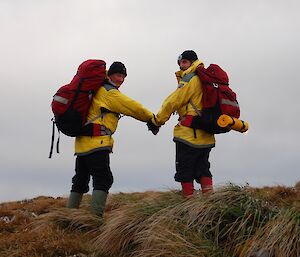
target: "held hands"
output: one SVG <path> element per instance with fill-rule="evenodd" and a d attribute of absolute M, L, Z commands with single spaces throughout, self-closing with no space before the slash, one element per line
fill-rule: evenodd
<path fill-rule="evenodd" d="M 152 135 L 157 135 L 157 134 L 159 131 L 160 127 L 159 127 L 152 123 L 151 119 L 150 121 L 147 122 L 148 131 L 149 130 L 154 134 Z"/>
<path fill-rule="evenodd" d="M 148 130 L 149 130 L 154 134 L 152 135 L 157 135 L 159 131 L 160 128 L 161 127 L 154 124 L 155 120 L 155 115 L 153 115 L 153 119 L 148 121 L 147 124 Z"/>

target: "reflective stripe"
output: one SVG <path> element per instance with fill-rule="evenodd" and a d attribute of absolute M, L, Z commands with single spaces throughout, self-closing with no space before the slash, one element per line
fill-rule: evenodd
<path fill-rule="evenodd" d="M 221 104 L 223 104 L 230 105 L 235 107 L 239 107 L 238 103 L 234 101 L 232 101 L 228 99 L 223 99 L 221 100 Z"/>
<path fill-rule="evenodd" d="M 197 74 L 193 73 L 189 73 L 191 74 L 186 74 L 186 75 L 182 77 L 181 81 L 185 82 L 189 82 L 192 78 L 193 77 Z"/>
<path fill-rule="evenodd" d="M 112 90 L 113 89 L 119 90 L 118 89 L 115 85 L 109 84 L 104 84 L 103 87 L 108 91 Z"/>
<path fill-rule="evenodd" d="M 101 134 L 102 135 L 112 135 L 113 134 L 111 130 L 102 125 L 100 126 Z"/>
<path fill-rule="evenodd" d="M 63 104 L 67 104 L 68 103 L 68 99 L 65 98 L 57 95 L 56 94 L 53 98 L 53 100 L 59 102 Z"/>
<path fill-rule="evenodd" d="M 100 114 L 94 117 L 90 120 L 89 120 L 83 125 L 85 126 L 89 124 L 94 122 L 96 120 L 102 117 L 104 114 Z"/>

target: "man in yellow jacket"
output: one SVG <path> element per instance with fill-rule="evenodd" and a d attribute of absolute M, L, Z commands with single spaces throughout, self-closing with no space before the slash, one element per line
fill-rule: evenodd
<path fill-rule="evenodd" d="M 177 112 L 179 115 L 179 122 L 174 129 L 174 136 L 173 140 L 176 145 L 176 168 L 175 181 L 180 182 L 182 186 L 182 194 L 186 197 L 192 197 L 194 190 L 194 186 L 193 181 L 200 183 L 203 193 L 213 190 L 212 181 L 212 176 L 210 170 L 209 156 L 211 148 L 215 146 L 215 140 L 214 135 L 199 129 L 195 129 L 181 125 L 180 121 L 184 119 L 186 115 L 190 115 L 197 116 L 197 112 L 201 112 L 202 108 L 201 100 L 203 95 L 201 82 L 195 71 L 199 65 L 204 65 L 198 58 L 196 53 L 191 50 L 186 50 L 178 57 L 178 63 L 181 70 L 175 73 L 178 81 L 178 88 L 166 98 L 156 116 L 151 121 L 157 126 L 163 125 L 170 117 L 172 113 Z"/>
<path fill-rule="evenodd" d="M 114 62 L 110 67 L 107 73 L 108 78 L 103 85 L 98 91 L 94 97 L 87 117 L 88 121 L 100 125 L 101 136 L 77 136 L 75 142 L 75 154 L 76 156 L 75 175 L 72 179 L 72 187 L 67 206 L 70 208 L 78 208 L 80 204 L 83 194 L 89 192 L 89 186 L 90 176 L 93 180 L 93 189 L 91 203 L 91 211 L 97 215 L 102 217 L 108 193 L 113 183 L 113 176 L 110 167 L 110 162 L 109 155 L 112 151 L 113 146 L 113 142 L 112 134 L 116 131 L 119 119 L 121 114 L 127 115 L 144 122 L 148 122 L 155 115 L 139 103 L 123 94 L 118 89 L 123 83 L 127 74 L 126 68 L 122 62 Z"/>

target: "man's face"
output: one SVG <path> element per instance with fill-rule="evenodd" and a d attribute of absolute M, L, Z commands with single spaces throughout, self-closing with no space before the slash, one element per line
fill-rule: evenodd
<path fill-rule="evenodd" d="M 179 63 L 180 69 L 184 71 L 186 70 L 191 66 L 192 62 L 186 59 L 181 59 Z"/>
<path fill-rule="evenodd" d="M 124 74 L 120 73 L 113 73 L 115 74 L 111 74 L 109 77 L 109 78 L 116 86 L 120 87 L 124 81 L 126 76 Z"/>

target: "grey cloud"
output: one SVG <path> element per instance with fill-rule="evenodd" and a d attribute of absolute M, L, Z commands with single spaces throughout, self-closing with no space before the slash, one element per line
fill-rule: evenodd
<path fill-rule="evenodd" d="M 300 123 L 297 116 L 300 108 L 298 97 L 300 90 L 298 85 L 299 35 L 300 19 L 298 13 L 299 1 L 252 1 L 247 3 L 233 0 L 224 2 L 214 1 L 162 1 L 115 0 L 111 1 L 58 1 L 4 1 L 0 2 L 1 62 L 1 97 L 0 105 L 1 115 L 1 157 L 0 170 L 2 177 L 0 184 L 0 201 L 11 200 L 41 195 L 64 195 L 68 193 L 74 168 L 73 139 L 61 136 L 61 154 L 54 156 L 53 160 L 48 160 L 51 129 L 50 99 L 59 86 L 71 80 L 78 65 L 86 58 L 104 58 L 109 64 L 115 60 L 123 61 L 128 68 L 128 77 L 121 89 L 127 95 L 141 102 L 156 113 L 164 98 L 176 88 L 174 73 L 177 68 L 176 60 L 179 53 L 186 49 L 194 49 L 205 63 L 218 63 L 228 71 L 232 87 L 237 91 L 242 111 L 241 118 L 250 121 L 250 132 L 246 135 L 231 132 L 217 137 L 217 145 L 211 155 L 211 165 L 215 183 L 220 184 L 230 181 L 255 185 L 265 185 L 280 184 L 291 185 L 300 179 L 298 164 L 299 133 Z M 145 125 L 126 117 L 121 120 L 119 129 L 115 136 L 115 149 L 111 157 L 115 180 L 112 191 L 159 189 L 179 186 L 173 181 L 174 165 L 174 145 L 172 141 L 172 131 L 177 118 L 173 116 L 158 136 L 154 137 L 148 132 Z"/>

